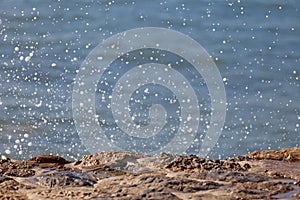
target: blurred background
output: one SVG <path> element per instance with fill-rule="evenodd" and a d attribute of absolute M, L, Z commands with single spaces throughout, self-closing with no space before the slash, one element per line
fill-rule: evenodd
<path fill-rule="evenodd" d="M 0 2 L 0 156 L 23 159 L 42 153 L 48 153 L 60 155 L 70 159 L 77 159 L 87 152 L 78 135 L 72 117 L 72 85 L 78 69 L 88 53 L 102 41 L 112 35 L 129 29 L 147 26 L 169 28 L 183 33 L 191 37 L 203 46 L 212 57 L 218 67 L 224 82 L 227 98 L 227 114 L 223 132 L 217 144 L 208 156 L 212 158 L 224 158 L 257 150 L 299 146 L 300 140 L 300 17 L 300 1 L 288 0 L 261 1 L 257 0 L 247 1 L 182 0 L 144 1 L 125 0 L 115 1 L 60 1 L 6 0 Z"/>

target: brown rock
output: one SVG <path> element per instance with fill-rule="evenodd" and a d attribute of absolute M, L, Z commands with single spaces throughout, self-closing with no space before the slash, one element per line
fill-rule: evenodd
<path fill-rule="evenodd" d="M 270 150 L 256 151 L 249 154 L 246 154 L 247 157 L 257 159 L 268 159 L 277 160 L 296 161 L 300 161 L 300 147 L 296 147 L 292 148 L 285 148 L 278 150 Z"/>
<path fill-rule="evenodd" d="M 18 161 L 7 159 L 3 160 L 0 160 L 0 175 L 21 177 L 26 177 L 33 176 L 35 173 L 35 171 L 31 169 L 35 166 L 25 161 Z"/>
<path fill-rule="evenodd" d="M 198 172 L 202 172 L 203 171 L 217 169 L 239 171 L 244 171 L 252 167 L 250 165 L 249 163 L 242 165 L 239 162 L 227 160 L 210 160 L 202 158 L 197 157 L 197 156 L 192 155 L 190 156 L 182 156 L 177 158 L 164 167 L 165 168 L 176 172 L 177 171 Z"/>
<path fill-rule="evenodd" d="M 162 153 L 158 155 L 152 156 L 120 151 L 103 152 L 85 156 L 78 161 L 71 163 L 60 156 L 42 155 L 34 157 L 27 161 L 21 161 L 6 159 L 0 161 L 0 199 L 113 199 L 126 200 L 149 199 L 268 199 L 279 198 L 284 199 L 299 198 L 300 188 L 300 161 L 298 161 L 298 148 L 273 151 L 254 152 L 245 156 L 240 156 L 226 160 L 211 160 L 197 157 L 193 155 L 189 156 L 181 156 Z"/>
<path fill-rule="evenodd" d="M 30 158 L 28 161 L 39 163 L 55 163 L 63 165 L 64 164 L 71 163 L 71 161 L 68 161 L 63 158 L 59 156 L 50 155 L 46 154 L 41 154 L 43 155 L 40 155 Z"/>

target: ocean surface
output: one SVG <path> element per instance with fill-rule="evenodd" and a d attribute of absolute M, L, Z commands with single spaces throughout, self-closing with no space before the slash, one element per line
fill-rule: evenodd
<path fill-rule="evenodd" d="M 112 1 L 62 1 L 5 0 L 0 2 L 0 156 L 23 159 L 42 153 L 48 153 L 60 155 L 70 159 L 77 159 L 90 152 L 79 136 L 73 116 L 72 99 L 75 78 L 82 63 L 91 51 L 104 40 L 115 34 L 135 28 L 148 27 L 158 27 L 171 29 L 185 34 L 201 44 L 217 65 L 224 84 L 227 100 L 226 117 L 222 132 L 216 144 L 207 156 L 211 158 L 225 158 L 258 150 L 300 146 L 300 1 L 294 0 L 252 1 L 177 0 L 155 1 L 118 0 Z M 204 107 L 210 105 L 209 94 L 203 94 Z M 97 98 L 94 105 L 101 106 L 101 100 Z M 153 141 L 162 144 L 165 138 L 161 136 L 161 141 Z M 197 152 L 194 148 L 187 154 Z M 137 152 L 143 145 L 134 148 Z M 95 135 L 95 147 L 98 144 Z M 150 57 L 152 52 L 146 52 Z"/>

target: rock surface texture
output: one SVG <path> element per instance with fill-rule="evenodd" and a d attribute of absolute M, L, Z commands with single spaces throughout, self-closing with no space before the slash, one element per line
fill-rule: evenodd
<path fill-rule="evenodd" d="M 118 199 L 122 200 L 137 199 L 252 199 L 300 199 L 300 147 L 295 148 L 255 152 L 225 160 L 211 160 L 198 157 L 193 155 L 189 156 L 181 156 L 161 153 L 155 156 L 151 156 L 126 152 L 113 151 L 87 155 L 74 163 L 57 156 L 45 155 L 36 156 L 26 161 L 21 161 L 8 159 L 0 160 L 0 199 L 109 199 Z"/>

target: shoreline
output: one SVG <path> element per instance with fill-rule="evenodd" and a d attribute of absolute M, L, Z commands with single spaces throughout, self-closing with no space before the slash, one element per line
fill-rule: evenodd
<path fill-rule="evenodd" d="M 162 153 L 154 156 L 118 151 L 103 152 L 87 155 L 77 161 L 69 161 L 59 156 L 41 155 L 33 157 L 26 161 L 14 160 L 8 158 L 0 160 L 0 199 L 109 199 L 236 199 L 300 199 L 300 147 L 271 150 L 258 151 L 224 160 L 213 160 L 202 158 L 193 155 L 184 156 Z"/>

